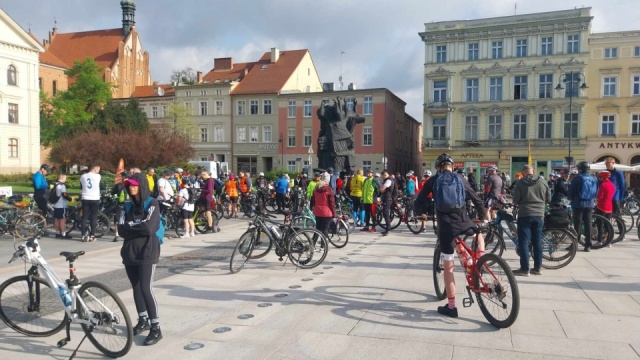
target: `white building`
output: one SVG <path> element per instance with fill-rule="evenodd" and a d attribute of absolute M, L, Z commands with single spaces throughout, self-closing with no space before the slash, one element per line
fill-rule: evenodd
<path fill-rule="evenodd" d="M 44 51 L 43 47 L 0 8 L 0 173 L 4 174 L 34 172 L 40 167 L 40 129 L 39 106 L 39 86 L 38 81 L 39 53 Z"/>

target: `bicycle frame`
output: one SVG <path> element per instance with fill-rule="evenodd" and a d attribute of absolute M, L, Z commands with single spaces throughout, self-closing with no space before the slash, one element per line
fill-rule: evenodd
<path fill-rule="evenodd" d="M 476 254 L 465 242 L 460 236 L 455 238 L 455 246 L 462 245 L 472 259 L 472 263 L 471 267 L 472 271 L 469 272 L 465 271 L 465 276 L 468 286 L 467 288 L 469 292 L 478 293 L 491 293 L 492 291 L 491 287 L 486 284 L 481 276 L 480 271 L 477 267 L 477 258 Z M 490 273 L 492 277 L 497 278 L 493 272 L 489 266 L 485 262 L 484 269 Z M 477 276 L 481 284 L 480 288 L 476 288 L 474 284 L 474 277 Z M 461 257 L 458 257 L 461 265 L 464 270 L 465 266 Z M 477 241 L 477 233 L 474 238 L 474 241 Z M 472 296 L 469 294 L 470 298 Z"/>

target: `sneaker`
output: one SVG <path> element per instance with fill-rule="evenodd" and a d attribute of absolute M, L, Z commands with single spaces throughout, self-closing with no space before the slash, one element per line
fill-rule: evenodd
<path fill-rule="evenodd" d="M 528 277 L 529 275 L 529 271 L 527 270 L 519 269 L 515 269 L 517 270 L 513 270 L 513 274 L 517 276 L 521 276 Z"/>
<path fill-rule="evenodd" d="M 136 336 L 143 332 L 143 331 L 148 330 L 150 329 L 150 325 L 149 320 L 147 317 L 142 317 L 138 319 L 138 322 L 136 326 L 134 326 L 133 331 L 133 335 Z"/>
<path fill-rule="evenodd" d="M 89 237 L 87 241 L 90 242 L 95 242 L 96 240 L 95 236 L 90 236 L 92 237 Z"/>
<path fill-rule="evenodd" d="M 364 228 L 360 229 L 360 231 L 365 232 L 365 231 L 369 231 L 371 230 L 367 227 L 362 227 Z"/>
<path fill-rule="evenodd" d="M 383 236 L 387 236 L 389 232 L 390 231 L 385 231 L 380 234 Z"/>
<path fill-rule="evenodd" d="M 88 241 L 88 237 L 86 236 L 82 236 L 81 238 L 81 242 L 86 242 Z"/>
<path fill-rule="evenodd" d="M 62 238 L 62 235 L 60 234 L 55 234 L 55 238 Z"/>
<path fill-rule="evenodd" d="M 375 227 L 373 227 L 368 231 L 371 233 L 375 233 L 376 231 Z"/>
<path fill-rule="evenodd" d="M 454 318 L 457 318 L 458 316 L 457 308 L 451 308 L 447 305 L 445 305 L 437 308 L 438 313 Z"/>
<path fill-rule="evenodd" d="M 117 236 L 115 236 L 112 241 L 113 242 L 117 242 L 119 237 Z"/>
<path fill-rule="evenodd" d="M 584 250 L 584 252 L 590 252 L 590 247 L 585 247 Z"/>
<path fill-rule="evenodd" d="M 190 234 L 186 233 L 188 234 L 185 234 L 179 237 L 182 239 L 186 238 L 190 238 L 191 237 Z"/>
<path fill-rule="evenodd" d="M 542 273 L 540 269 L 532 269 L 531 271 L 530 269 L 530 274 L 535 275 L 542 275 Z"/>
<path fill-rule="evenodd" d="M 194 233 L 193 231 L 190 235 L 191 237 L 195 237 L 196 235 L 195 231 Z"/>
<path fill-rule="evenodd" d="M 145 340 L 143 344 L 148 346 L 156 344 L 158 341 L 162 339 L 162 335 L 161 330 L 159 324 L 155 323 L 157 324 L 152 324 L 151 327 L 149 334 Z"/>

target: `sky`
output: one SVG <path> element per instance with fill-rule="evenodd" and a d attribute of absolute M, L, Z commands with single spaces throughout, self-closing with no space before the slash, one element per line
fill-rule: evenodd
<path fill-rule="evenodd" d="M 407 103 L 406 112 L 422 122 L 424 45 L 417 33 L 424 31 L 424 23 L 452 20 L 461 20 L 570 9 L 591 6 L 592 32 L 640 30 L 637 17 L 640 12 L 640 0 L 529 0 L 516 2 L 512 0 L 241 0 L 194 0 L 180 1 L 158 0 L 137 0 L 135 22 L 144 47 L 150 54 L 150 67 L 153 80 L 162 83 L 169 82 L 172 71 L 189 67 L 205 73 L 213 69 L 213 58 L 232 57 L 235 62 L 257 61 L 263 53 L 275 47 L 281 50 L 309 49 L 322 82 L 338 82 L 338 77 L 342 75 L 345 90 L 348 83 L 354 83 L 358 89 L 371 88 L 388 88 Z M 122 13 L 119 0 L 0 0 L 0 7 L 26 30 L 30 30 L 40 39 L 47 38 L 56 21 L 59 33 L 115 28 L 122 27 Z"/>

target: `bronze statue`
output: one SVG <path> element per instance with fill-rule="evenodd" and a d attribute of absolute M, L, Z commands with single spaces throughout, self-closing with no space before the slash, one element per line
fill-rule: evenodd
<path fill-rule="evenodd" d="M 355 143 L 353 137 L 353 132 L 356 124 L 364 123 L 365 118 L 348 109 L 346 100 L 339 97 L 338 96 L 331 106 L 328 101 L 321 105 L 316 114 L 321 122 L 318 140 L 318 166 L 325 169 L 332 168 L 337 172 L 344 171 L 350 174 L 356 165 L 354 155 Z M 356 109 L 356 102 L 354 98 L 353 109 Z"/>

